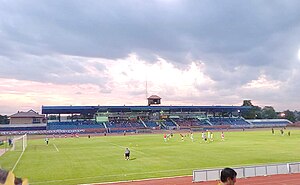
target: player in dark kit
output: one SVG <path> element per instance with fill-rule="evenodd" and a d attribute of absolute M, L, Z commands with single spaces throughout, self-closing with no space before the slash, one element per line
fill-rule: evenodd
<path fill-rule="evenodd" d="M 125 155 L 125 160 L 129 160 L 130 156 L 130 151 L 127 147 L 125 150 L 124 157 Z"/>
<path fill-rule="evenodd" d="M 3 169 L 0 168 L 0 184 L 3 185 L 28 185 L 28 180 L 26 179 L 24 179 L 16 177 L 12 171 L 7 171 Z"/>
<path fill-rule="evenodd" d="M 10 137 L 8 140 L 9 146 L 12 146 L 13 144 L 12 139 Z"/>
<path fill-rule="evenodd" d="M 284 136 L 284 132 L 282 128 L 280 131 L 282 136 Z"/>
<path fill-rule="evenodd" d="M 184 137 L 180 132 L 181 140 L 184 141 Z"/>

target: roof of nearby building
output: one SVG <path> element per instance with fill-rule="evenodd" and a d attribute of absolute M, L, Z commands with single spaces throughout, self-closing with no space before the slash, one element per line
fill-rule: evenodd
<path fill-rule="evenodd" d="M 151 95 L 148 99 L 161 99 L 159 96 L 155 95 Z"/>
<path fill-rule="evenodd" d="M 39 114 L 33 110 L 30 110 L 26 112 L 20 111 L 19 111 L 16 113 L 10 116 L 10 118 L 43 118 L 44 116 Z"/>

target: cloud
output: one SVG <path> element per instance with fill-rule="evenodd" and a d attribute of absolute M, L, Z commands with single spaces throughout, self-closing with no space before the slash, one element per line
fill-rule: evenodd
<path fill-rule="evenodd" d="M 143 97 L 145 77 L 143 69 L 150 67 L 157 74 L 151 77 L 156 80 L 148 83 L 153 87 L 154 92 L 161 93 L 172 101 L 178 98 L 189 102 L 196 101 L 207 102 L 237 102 L 245 97 L 259 99 L 260 103 L 269 102 L 279 105 L 280 101 L 270 97 L 283 96 L 286 105 L 280 107 L 286 107 L 297 98 L 292 94 L 300 89 L 293 84 L 298 84 L 299 64 L 298 53 L 300 46 L 300 20 L 299 1 L 258 1 L 242 2 L 237 0 L 224 2 L 207 0 L 203 1 L 162 1 L 158 0 L 146 2 L 137 0 L 103 1 L 51 1 L 43 2 L 36 0 L 27 1 L 2 1 L 0 9 L 0 79 L 13 79 L 58 85 L 90 85 L 99 87 L 93 89 L 97 92 L 108 96 L 118 92 L 131 96 Z M 246 85 L 258 80 L 262 75 L 269 81 L 278 82 L 278 88 L 268 91 L 266 87 L 259 91 L 255 88 L 243 89 Z M 160 73 L 165 73 L 166 69 L 170 70 L 174 73 L 164 77 L 173 83 L 159 82 Z M 185 73 L 188 72 L 201 76 L 192 78 Z M 187 90 L 178 88 L 178 84 L 185 86 Z M 182 78 L 176 78 L 180 75 L 186 75 Z M 190 83 L 180 79 L 191 80 Z"/>
<path fill-rule="evenodd" d="M 0 78 L 9 78 L 23 80 L 28 80 L 40 82 L 62 84 L 82 84 L 89 83 L 101 85 L 106 83 L 105 66 L 99 62 L 86 58 L 75 57 L 61 56 L 44 56 L 26 55 L 22 55 L 22 57 L 16 57 L 12 58 L 4 57 L 0 57 Z"/>

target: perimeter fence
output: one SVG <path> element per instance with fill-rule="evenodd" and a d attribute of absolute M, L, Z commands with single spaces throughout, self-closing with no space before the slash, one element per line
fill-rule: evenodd
<path fill-rule="evenodd" d="M 260 176 L 264 176 L 282 174 L 300 173 L 300 162 L 295 162 L 291 163 L 272 164 L 264 165 L 259 165 L 251 166 L 237 167 L 231 168 L 234 169 L 237 173 L 237 178 L 243 178 Z M 209 181 L 214 180 L 219 180 L 222 169 L 207 169 L 205 170 L 193 170 L 193 182 Z"/>

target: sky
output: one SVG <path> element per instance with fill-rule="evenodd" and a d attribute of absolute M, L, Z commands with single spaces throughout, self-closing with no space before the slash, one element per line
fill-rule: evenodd
<path fill-rule="evenodd" d="M 43 105 L 147 105 L 146 97 L 156 94 L 162 98 L 162 105 L 241 105 L 244 99 L 250 99 L 255 106 L 273 106 L 276 111 L 291 110 L 300 110 L 300 1 L 296 0 L 254 0 L 250 1 L 230 0 L 151 0 L 147 1 L 133 0 L 117 0 L 111 1 L 97 0 L 73 1 L 67 0 L 51 1 L 29 0 L 0 0 L 0 114 L 12 114 L 18 111 L 27 111 L 31 109 L 40 112 Z"/>

